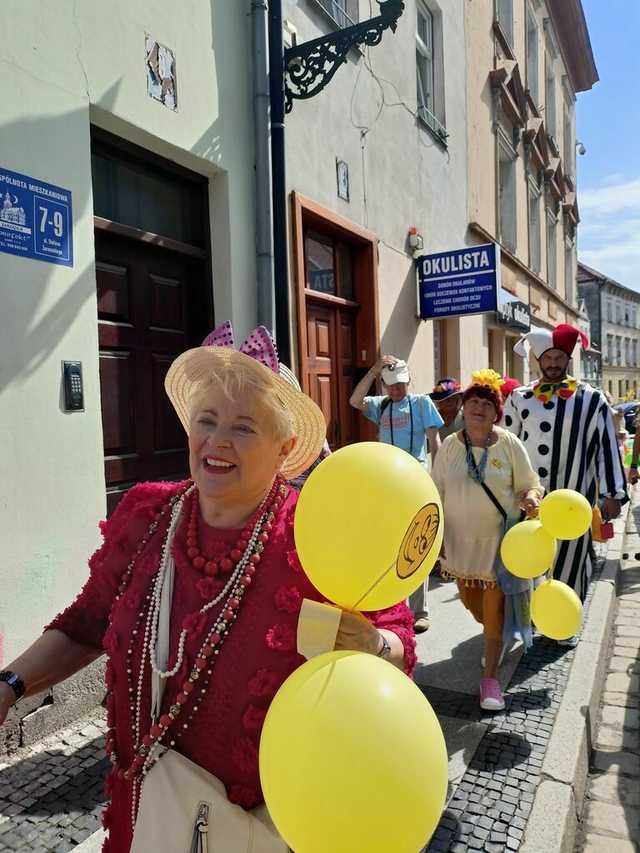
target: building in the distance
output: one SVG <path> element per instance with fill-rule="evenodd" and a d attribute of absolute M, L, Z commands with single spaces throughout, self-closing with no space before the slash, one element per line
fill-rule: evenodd
<path fill-rule="evenodd" d="M 603 274 L 580 262 L 578 266 L 578 292 L 585 305 L 590 321 L 593 345 L 600 350 L 602 363 L 601 387 L 612 395 L 615 401 L 630 397 L 637 399 L 640 381 L 640 294 Z"/>
<path fill-rule="evenodd" d="M 599 348 L 594 342 L 592 336 L 592 324 L 586 306 L 585 300 L 579 296 L 578 305 L 579 316 L 577 325 L 582 330 L 589 340 L 589 344 L 587 348 L 582 351 L 579 366 L 579 379 L 595 387 L 601 387 L 602 376 L 601 375 L 601 354 Z"/>
<path fill-rule="evenodd" d="M 576 325 L 579 315 L 575 289 L 577 209 L 575 111 L 577 94 L 590 89 L 598 78 L 581 0 L 537 0 L 525 3 L 508 0 L 465 3 L 467 58 L 469 232 L 473 242 L 497 241 L 501 247 L 502 302 L 515 300 L 529 306 L 531 327 L 551 328 L 562 321 Z M 512 356 L 513 344 L 522 329 L 504 321 L 500 313 L 495 317 L 488 316 L 485 326 L 491 368 L 527 381 L 528 366 Z"/>

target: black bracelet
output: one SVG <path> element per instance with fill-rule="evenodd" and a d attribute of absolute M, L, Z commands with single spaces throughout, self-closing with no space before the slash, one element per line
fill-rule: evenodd
<path fill-rule="evenodd" d="M 6 683 L 13 691 L 16 697 L 15 702 L 21 699 L 25 692 L 25 686 L 23 680 L 13 672 L 8 670 L 0 672 L 0 682 Z"/>

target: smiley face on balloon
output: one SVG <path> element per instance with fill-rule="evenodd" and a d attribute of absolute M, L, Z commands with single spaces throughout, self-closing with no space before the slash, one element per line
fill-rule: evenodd
<path fill-rule="evenodd" d="M 373 611 L 392 606 L 405 599 L 424 581 L 436 562 L 443 539 L 443 518 L 441 501 L 433 481 L 422 465 L 406 452 L 390 445 L 374 442 L 361 442 L 341 449 L 323 461 L 311 474 L 302 490 L 296 509 L 294 529 L 297 552 L 305 572 L 317 589 L 328 599 L 345 610 Z"/>

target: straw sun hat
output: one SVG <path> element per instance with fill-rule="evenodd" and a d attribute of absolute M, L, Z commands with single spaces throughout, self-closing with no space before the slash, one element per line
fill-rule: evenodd
<path fill-rule="evenodd" d="M 293 479 L 308 469 L 318 457 L 323 447 L 326 433 L 326 424 L 321 409 L 301 390 L 293 374 L 281 365 L 277 374 L 251 356 L 227 347 L 217 346 L 203 346 L 186 351 L 176 358 L 168 370 L 165 380 L 165 389 L 183 426 L 188 435 L 190 429 L 189 414 L 190 402 L 194 395 L 208 384 L 212 373 L 223 374 L 241 367 L 261 381 L 272 393 L 289 415 L 297 439 L 294 447 L 282 466 L 281 473 L 285 479 Z"/>

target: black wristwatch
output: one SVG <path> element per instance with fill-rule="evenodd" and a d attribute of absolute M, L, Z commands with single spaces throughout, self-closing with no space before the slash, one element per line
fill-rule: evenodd
<path fill-rule="evenodd" d="M 2 671 L 0 674 L 0 682 L 5 682 L 11 687 L 14 692 L 16 698 L 16 702 L 21 699 L 25 692 L 25 686 L 23 680 L 18 675 L 11 671 Z"/>

